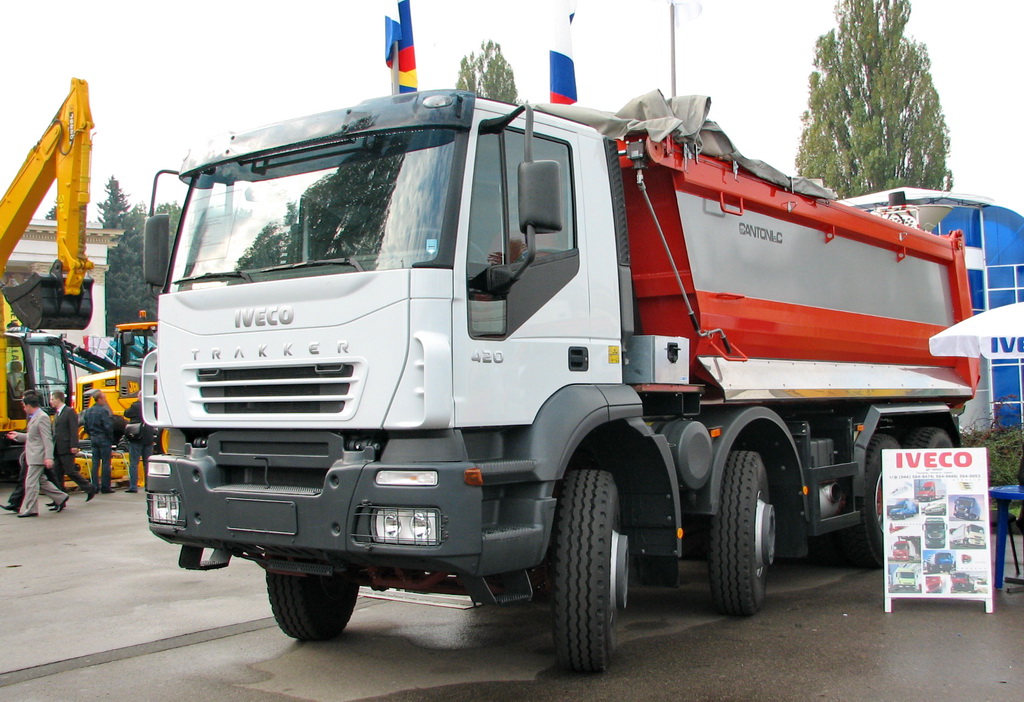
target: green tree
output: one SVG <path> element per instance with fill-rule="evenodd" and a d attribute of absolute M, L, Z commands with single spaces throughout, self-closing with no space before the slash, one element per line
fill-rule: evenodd
<path fill-rule="evenodd" d="M 120 226 L 124 231 L 116 246 L 108 252 L 108 268 L 105 282 L 107 335 L 113 335 L 115 324 L 138 321 L 140 310 L 145 310 L 149 319 L 156 319 L 156 300 L 142 276 L 143 246 L 143 234 L 147 211 L 147 207 L 140 203 L 120 216 Z M 182 210 L 177 203 L 164 203 L 157 206 L 156 212 L 169 214 L 171 230 L 175 231 Z"/>
<path fill-rule="evenodd" d="M 519 99 L 515 82 L 514 72 L 502 53 L 500 45 L 493 41 L 488 40 L 481 43 L 481 50 L 479 56 L 474 52 L 461 59 L 456 88 L 476 93 L 482 97 L 518 104 Z"/>
<path fill-rule="evenodd" d="M 795 167 L 802 176 L 821 178 L 844 198 L 902 186 L 950 190 L 954 178 L 946 164 L 950 141 L 940 101 L 930 75 L 930 62 L 926 47 L 903 35 L 910 16 L 910 0 L 837 0 L 835 11 L 838 27 L 816 40 L 815 69 L 810 75 L 808 109 L 802 116 L 803 128 Z"/>
<path fill-rule="evenodd" d="M 105 200 L 98 205 L 100 212 L 100 222 L 104 228 L 113 229 L 126 229 L 124 222 L 130 213 L 131 208 L 127 194 L 122 190 L 116 178 L 112 175 L 107 182 L 105 189 L 107 196 Z"/>

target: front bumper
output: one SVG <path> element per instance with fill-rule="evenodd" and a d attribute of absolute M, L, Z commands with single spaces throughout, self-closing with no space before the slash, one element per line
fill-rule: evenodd
<path fill-rule="evenodd" d="M 196 547 L 219 549 L 257 559 L 290 559 L 331 565 L 338 569 L 356 566 L 374 566 L 446 572 L 471 576 L 486 576 L 534 567 L 544 560 L 554 516 L 555 500 L 540 489 L 525 499 L 515 499 L 515 509 L 502 509 L 500 494 L 490 494 L 485 487 L 466 484 L 465 471 L 475 465 L 464 461 L 396 465 L 373 461 L 335 463 L 327 471 L 321 487 L 298 487 L 232 482 L 231 475 L 204 449 L 194 449 L 188 457 L 159 455 L 151 457 L 148 483 L 151 531 L 168 542 Z M 390 470 L 434 471 L 437 475 L 436 485 L 378 485 L 378 473 Z M 384 531 L 397 525 L 405 534 L 400 538 L 386 538 Z"/>

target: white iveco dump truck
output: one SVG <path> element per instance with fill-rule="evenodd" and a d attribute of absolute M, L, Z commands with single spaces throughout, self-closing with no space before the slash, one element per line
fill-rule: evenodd
<path fill-rule="evenodd" d="M 245 558 L 265 569 L 273 612 L 284 632 L 303 641 L 335 637 L 347 625 L 360 587 L 469 594 L 476 603 L 513 604 L 549 590 L 560 663 L 575 670 L 604 670 L 612 657 L 617 608 L 625 607 L 629 583 L 676 586 L 687 539 L 705 546 L 713 599 L 722 613 L 753 614 L 761 605 L 772 558 L 805 556 L 809 546 L 835 548 L 863 567 L 882 565 L 880 452 L 891 447 L 950 446 L 957 436 L 951 410 L 972 396 L 976 369 L 969 360 L 932 358 L 926 338 L 970 313 L 961 238 L 936 235 L 839 204 L 826 191 L 741 157 L 707 116 L 708 100 L 638 99 L 617 117 L 581 109 L 548 107 L 544 114 L 451 90 L 390 97 L 225 137 L 189 155 L 180 176 L 190 189 L 177 233 L 158 215 L 146 224 L 146 277 L 159 290 L 160 347 L 143 364 L 146 421 L 170 431 L 169 454 L 152 457 L 147 482 L 149 527 L 165 541 L 180 545 L 180 566 L 208 570 Z"/>

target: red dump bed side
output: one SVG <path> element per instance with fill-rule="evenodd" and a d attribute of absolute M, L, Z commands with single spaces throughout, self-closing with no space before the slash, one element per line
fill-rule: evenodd
<path fill-rule="evenodd" d="M 977 375 L 977 361 L 930 356 L 928 337 L 972 314 L 961 233 L 941 237 L 832 201 L 795 194 L 713 158 L 685 158 L 682 149 L 668 140 L 647 143 L 648 165 L 642 175 L 692 305 L 703 330 L 722 329 L 730 345 L 728 352 L 717 334 L 701 338 L 695 333 L 665 249 L 637 184 L 631 161 L 622 159 L 634 287 L 639 310 L 640 333 L 689 337 L 692 357 L 691 377 L 723 387 L 727 399 L 751 398 L 751 386 L 770 397 L 788 394 L 793 397 L 859 395 L 903 397 L 926 396 L 962 402 L 974 394 Z M 804 381 L 811 369 L 820 378 Z"/>

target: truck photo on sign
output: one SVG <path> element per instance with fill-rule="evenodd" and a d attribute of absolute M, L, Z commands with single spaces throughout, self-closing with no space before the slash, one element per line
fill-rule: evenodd
<path fill-rule="evenodd" d="M 883 523 L 886 559 L 885 580 L 885 612 L 891 612 L 893 598 L 937 598 L 983 600 L 988 613 L 993 612 L 993 590 L 991 577 L 990 536 L 987 505 L 988 479 L 987 453 L 984 448 L 961 449 L 888 450 L 883 453 Z"/>

